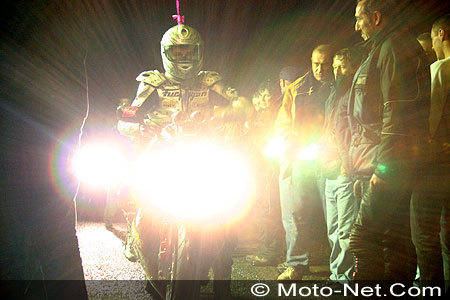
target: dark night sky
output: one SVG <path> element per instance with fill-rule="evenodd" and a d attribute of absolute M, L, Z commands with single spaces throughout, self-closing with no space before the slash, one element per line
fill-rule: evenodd
<path fill-rule="evenodd" d="M 174 0 L 13 0 L 3 2 L 0 17 L 1 21 L 0 66 L 2 80 L 0 84 L 2 139 L 0 146 L 2 153 L 2 169 L 17 168 L 16 162 L 24 159 L 16 153 L 30 148 L 34 143 L 47 144 L 58 142 L 61 132 L 79 127 L 86 108 L 86 97 L 88 92 L 92 111 L 87 125 L 100 121 L 110 127 L 114 122 L 114 110 L 120 97 L 133 98 L 137 87 L 136 76 L 144 70 L 155 69 L 162 70 L 159 41 L 164 32 L 176 23 L 171 16 L 177 12 Z M 267 76 L 276 76 L 282 66 L 290 64 L 306 70 L 309 64 L 310 52 L 315 45 L 325 42 L 332 43 L 338 48 L 360 41 L 359 35 L 353 31 L 355 0 L 338 0 L 334 1 L 318 0 L 181 0 L 181 12 L 185 17 L 186 23 L 199 31 L 205 42 L 204 69 L 217 71 L 244 95 L 249 96 L 260 80 Z M 449 1 L 423 0 L 410 2 L 409 9 L 404 11 L 405 20 L 417 33 L 429 30 L 434 18 L 445 12 L 449 12 Z M 86 89 L 84 59 L 88 76 L 89 89 Z"/>
<path fill-rule="evenodd" d="M 133 98 L 137 84 L 135 77 L 142 71 L 150 69 L 162 69 L 159 41 L 166 30 L 177 23 L 170 17 L 176 13 L 175 0 L 45 0 L 22 1 L 9 1 L 3 6 L 1 34 L 2 75 L 8 83 L 2 90 L 2 98 L 13 100 L 16 104 L 42 121 L 52 123 L 54 118 L 72 122 L 77 122 L 85 107 L 86 89 L 83 63 L 85 56 L 89 83 L 89 92 L 93 117 L 110 119 L 118 99 L 122 97 Z M 353 30 L 355 0 L 316 1 L 282 0 L 181 0 L 181 13 L 185 16 L 186 24 L 193 26 L 200 32 L 205 42 L 205 54 L 204 69 L 217 71 L 244 95 L 249 95 L 260 80 L 267 76 L 275 76 L 283 65 L 292 64 L 305 70 L 308 66 L 311 49 L 316 45 L 323 42 L 333 43 L 338 47 L 350 45 L 361 39 Z M 414 31 L 426 31 L 434 18 L 442 11 L 449 11 L 447 1 L 434 1 L 411 1 L 408 21 L 415 24 Z M 18 98 L 17 89 L 25 94 Z M 32 101 L 23 99 L 31 97 Z"/>

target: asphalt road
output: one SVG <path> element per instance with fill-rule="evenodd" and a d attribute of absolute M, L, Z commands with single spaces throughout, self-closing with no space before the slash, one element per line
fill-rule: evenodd
<path fill-rule="evenodd" d="M 113 230 L 108 230 L 104 227 L 102 222 L 92 222 L 82 221 L 78 223 L 77 233 L 86 282 L 90 299 L 110 299 L 114 300 L 133 299 L 153 299 L 144 289 L 144 275 L 139 265 L 128 261 L 123 255 L 123 242 L 126 232 L 126 223 L 116 223 Z M 269 284 L 277 284 L 274 280 L 278 275 L 277 267 L 253 267 L 245 260 L 245 255 L 254 252 L 256 245 L 248 238 L 241 239 L 235 252 L 232 276 L 232 295 L 238 299 L 261 299 L 250 295 L 250 288 L 254 283 L 263 282 Z M 328 261 L 328 249 L 324 239 L 315 239 L 313 243 L 313 248 L 311 260 L 311 274 L 302 278 L 306 280 L 324 280 L 329 276 Z M 202 288 L 202 299 L 212 299 L 212 283 Z"/>

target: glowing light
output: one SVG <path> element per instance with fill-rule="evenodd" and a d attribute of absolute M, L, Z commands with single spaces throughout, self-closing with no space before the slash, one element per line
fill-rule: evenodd
<path fill-rule="evenodd" d="M 387 166 L 383 165 L 378 165 L 377 168 L 382 174 L 385 174 L 387 171 Z"/>
<path fill-rule="evenodd" d="M 148 153 L 137 162 L 135 176 L 136 180 L 133 184 L 139 192 L 137 193 L 151 205 L 172 216 L 193 221 L 206 219 L 219 222 L 232 219 L 243 211 L 247 204 L 251 187 L 251 177 L 245 161 L 239 154 L 230 149 L 222 148 L 212 143 L 204 142 L 188 143 L 184 142 L 162 149 Z"/>
<path fill-rule="evenodd" d="M 264 150 L 264 154 L 268 157 L 273 158 L 277 158 L 281 157 L 285 153 L 287 149 L 287 145 L 285 139 L 281 137 L 277 137 L 270 140 L 269 141 L 265 149 Z"/>
<path fill-rule="evenodd" d="M 317 144 L 312 144 L 300 149 L 302 150 L 298 153 L 297 158 L 303 160 L 315 160 L 319 158 L 320 154 L 320 146 Z"/>
<path fill-rule="evenodd" d="M 72 172 L 77 175 L 80 180 L 91 185 L 107 185 L 119 182 L 124 174 L 126 169 L 125 159 L 120 152 L 114 145 L 106 144 L 91 144 L 82 148 L 79 154 L 74 157 L 72 161 Z"/>
<path fill-rule="evenodd" d="M 70 153 L 74 146 L 77 136 L 76 129 L 70 128 L 62 134 L 59 140 L 60 142 L 54 144 L 49 154 L 49 158 L 48 173 L 51 179 L 53 188 L 64 201 L 71 201 L 75 191 L 75 184 L 73 179 L 73 175 L 70 171 Z"/>
<path fill-rule="evenodd" d="M 232 107 L 236 109 L 237 108 L 241 108 L 243 107 L 243 103 L 239 100 L 234 101 L 232 103 Z"/>

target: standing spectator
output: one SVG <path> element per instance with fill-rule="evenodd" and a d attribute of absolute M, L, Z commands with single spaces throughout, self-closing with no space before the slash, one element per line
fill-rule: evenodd
<path fill-rule="evenodd" d="M 444 278 L 448 284 L 450 277 L 450 243 L 449 239 L 450 213 L 449 209 L 450 195 L 449 187 L 450 183 L 450 51 L 450 15 L 444 15 L 434 22 L 431 32 L 433 47 L 438 60 L 431 65 L 431 100 L 430 115 L 431 157 L 424 182 L 424 188 L 415 192 L 412 202 L 412 237 L 416 248 L 418 263 L 420 270 L 420 279 L 422 284 L 429 284 L 442 283 Z"/>
<path fill-rule="evenodd" d="M 351 281 L 354 265 L 353 255 L 349 252 L 349 240 L 351 228 L 356 218 L 359 206 L 358 202 L 353 193 L 354 178 L 344 169 L 348 164 L 348 153 L 351 135 L 348 125 L 347 110 L 348 99 L 352 78 L 361 62 L 361 55 L 356 50 L 344 48 L 336 53 L 333 60 L 333 68 L 335 80 L 331 93 L 325 104 L 325 119 L 322 137 L 322 141 L 325 152 L 322 156 L 322 168 L 326 183 L 325 189 L 327 234 L 331 245 L 330 264 L 331 275 L 329 281 L 342 283 Z"/>
<path fill-rule="evenodd" d="M 280 197 L 283 226 L 286 232 L 286 242 L 287 250 L 286 257 L 287 269 L 279 276 L 277 280 L 300 280 L 305 273 L 309 272 L 309 263 L 311 236 L 312 211 L 314 206 L 318 206 L 321 200 L 320 191 L 324 192 L 324 186 L 320 187 L 321 183 L 318 177 L 318 168 L 309 161 L 286 159 L 280 163 Z M 321 131 L 324 114 L 324 104 L 330 92 L 332 75 L 331 69 L 332 51 L 330 45 L 319 45 L 313 50 L 311 59 L 312 69 L 291 84 L 285 94 L 275 122 L 275 130 L 277 135 L 285 137 L 288 142 L 301 148 L 318 142 Z"/>
<path fill-rule="evenodd" d="M 279 75 L 279 81 L 281 93 L 280 98 L 282 100 L 290 84 L 294 82 L 296 79 L 300 77 L 300 72 L 297 67 L 290 66 L 286 66 L 281 69 Z M 280 274 L 284 272 L 287 268 L 287 264 L 284 260 L 284 262 L 278 265 L 277 268 Z M 278 176 L 279 174 L 279 167 L 278 169 Z M 279 187 L 279 185 L 277 182 L 277 186 Z M 281 106 L 281 102 L 280 100 L 280 104 Z"/>
<path fill-rule="evenodd" d="M 253 266 L 260 266 L 275 265 L 281 261 L 283 247 L 284 233 L 281 222 L 281 216 L 279 196 L 278 181 L 279 168 L 276 163 L 263 155 L 264 149 L 272 135 L 273 125 L 279 106 L 278 90 L 275 84 L 270 80 L 265 80 L 259 86 L 253 97 L 253 103 L 259 104 L 255 108 L 253 116 L 249 122 L 249 139 L 251 147 L 251 153 L 256 165 L 258 184 L 256 195 L 255 209 L 258 213 L 257 221 L 255 222 L 262 231 L 262 244 L 257 255 L 248 255 L 247 259 Z"/>
<path fill-rule="evenodd" d="M 271 245 L 277 247 L 276 254 L 271 257 L 278 258 L 285 255 L 280 255 L 279 251 L 286 251 L 285 247 L 281 246 L 284 242 L 284 237 L 280 237 L 280 233 L 285 235 L 283 227 L 278 226 L 281 215 L 279 198 L 279 185 L 278 180 L 271 180 L 269 189 L 271 196 L 270 209 L 266 212 L 271 212 L 266 216 L 269 218 L 273 218 L 273 220 L 265 223 L 268 227 L 268 232 L 272 234 L 263 234 L 263 236 L 266 240 L 266 245 Z M 276 100 L 272 99 L 272 104 L 270 107 L 270 128 L 267 126 L 268 132 L 272 132 L 274 119 L 271 117 L 275 117 L 280 107 L 282 99 L 289 85 L 300 76 L 299 70 L 292 66 L 286 66 L 281 69 L 279 75 L 279 84 L 281 92 Z M 259 94 L 255 92 L 255 96 L 252 100 L 255 110 L 260 110 L 259 106 L 260 100 Z M 283 262 L 277 266 L 279 272 L 283 273 L 287 267 L 286 262 Z M 279 177 L 279 166 L 270 166 L 275 169 L 272 175 Z M 256 261 L 258 259 L 253 259 L 255 255 L 250 256 L 253 265 L 262 265 Z M 270 247 L 263 246 L 263 250 L 260 252 L 270 252 Z M 262 132 L 266 136 L 265 141 L 266 143 L 270 134 Z M 276 94 L 272 86 L 272 97 Z M 272 237 L 278 238 L 276 241 L 269 239 Z M 260 87 L 261 88 L 268 85 L 263 83 Z M 267 120 L 267 117 L 262 119 Z M 266 113 L 261 115 L 268 115 Z M 261 145 L 264 147 L 267 145 Z M 276 195 L 272 193 L 278 193 Z"/>
<path fill-rule="evenodd" d="M 355 280 L 413 280 L 416 269 L 415 251 L 411 240 L 409 216 L 409 206 L 414 179 L 428 128 L 427 122 L 430 81 L 427 59 L 415 37 L 397 28 L 399 7 L 393 1 L 371 0 L 360 0 L 356 7 L 355 15 L 356 19 L 355 30 L 360 31 L 369 54 L 355 74 L 350 92 L 348 111 L 351 115 L 352 142 L 350 149 L 352 173 L 359 178 L 362 189 L 362 199 L 357 219 L 352 229 L 350 240 L 350 248 L 356 258 Z"/>

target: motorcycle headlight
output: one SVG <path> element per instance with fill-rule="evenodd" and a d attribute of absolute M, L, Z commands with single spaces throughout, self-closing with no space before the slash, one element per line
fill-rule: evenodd
<path fill-rule="evenodd" d="M 245 159 L 237 151 L 209 142 L 201 141 L 177 143 L 162 147 L 147 153 L 137 162 L 135 176 L 134 185 L 138 193 L 138 197 L 149 201 L 150 205 L 159 209 L 163 212 L 178 218 L 194 220 L 221 220 L 233 218 L 242 212 L 246 206 L 249 198 L 252 186 L 250 172 Z"/>

